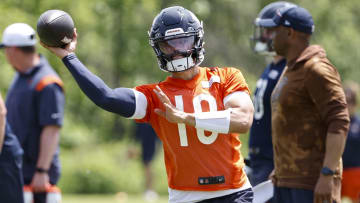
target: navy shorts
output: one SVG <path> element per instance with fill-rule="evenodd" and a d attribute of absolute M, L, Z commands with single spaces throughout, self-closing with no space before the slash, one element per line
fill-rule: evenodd
<path fill-rule="evenodd" d="M 145 123 L 137 123 L 136 126 L 136 138 L 141 141 L 142 153 L 142 160 L 145 165 L 149 163 L 149 162 L 153 160 L 155 154 L 156 146 L 158 139 L 156 134 L 152 127 L 149 124 Z"/>
<path fill-rule="evenodd" d="M 23 178 L 21 169 L 22 161 L 22 157 L 23 156 L 19 155 L 15 158 L 11 157 L 6 157 L 0 156 L 0 201 L 3 202 L 19 203 L 23 203 L 24 199 L 23 198 Z"/>
<path fill-rule="evenodd" d="M 253 199 L 253 192 L 251 188 L 243 190 L 242 190 L 228 195 L 214 198 L 201 201 L 199 202 L 202 203 L 252 203 Z"/>

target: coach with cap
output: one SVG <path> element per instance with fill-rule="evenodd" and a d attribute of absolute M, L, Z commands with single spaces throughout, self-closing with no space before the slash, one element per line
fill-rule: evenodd
<path fill-rule="evenodd" d="M 280 8 L 272 19 L 260 21 L 262 27 L 274 28 L 273 47 L 277 54 L 285 57 L 287 61 L 287 66 L 272 94 L 272 138 L 274 149 L 274 155 L 275 167 L 272 179 L 275 185 L 274 198 L 277 203 L 308 203 L 312 202 L 321 203 L 340 203 L 340 195 L 342 168 L 341 157 L 343 152 L 349 124 L 349 117 L 346 105 L 346 101 L 339 73 L 326 56 L 325 50 L 318 45 L 310 45 L 310 39 L 314 29 L 314 23 L 311 14 L 303 7 Z"/>
<path fill-rule="evenodd" d="M 44 57 L 36 53 L 36 34 L 33 28 L 26 24 L 22 23 L 15 23 L 7 27 L 3 33 L 1 45 L 4 49 L 5 55 L 8 62 L 16 71 L 16 75 L 9 89 L 6 100 L 6 106 L 8 111 L 7 116 L 8 121 L 12 128 L 15 135 L 17 136 L 24 151 L 23 162 L 23 168 L 24 184 L 31 186 L 35 194 L 34 197 L 35 203 L 45 202 L 46 198 L 46 190 L 49 186 L 57 183 L 60 176 L 59 147 L 59 135 L 63 120 L 64 106 L 65 100 L 62 87 L 63 83 Z"/>

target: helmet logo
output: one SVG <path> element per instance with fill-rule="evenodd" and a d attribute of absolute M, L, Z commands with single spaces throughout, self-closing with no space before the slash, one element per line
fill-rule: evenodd
<path fill-rule="evenodd" d="M 184 33 L 183 29 L 181 28 L 177 28 L 173 29 L 170 29 L 165 32 L 165 36 L 170 36 Z"/>
<path fill-rule="evenodd" d="M 66 37 L 65 35 L 64 37 L 61 41 L 64 43 L 66 43 L 66 44 L 71 42 L 72 40 L 71 39 Z"/>

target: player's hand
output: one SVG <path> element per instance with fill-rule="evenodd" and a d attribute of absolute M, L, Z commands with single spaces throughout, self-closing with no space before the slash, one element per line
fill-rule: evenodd
<path fill-rule="evenodd" d="M 314 203 L 332 203 L 332 191 L 334 183 L 333 182 L 333 178 L 332 176 L 328 176 L 320 175 L 320 176 L 315 187 L 314 194 Z"/>
<path fill-rule="evenodd" d="M 49 177 L 47 173 L 35 173 L 32 180 L 31 185 L 32 188 L 35 193 L 44 192 L 46 192 L 46 189 L 50 186 L 49 181 Z"/>
<path fill-rule="evenodd" d="M 155 112 L 156 113 L 161 116 L 168 120 L 169 122 L 176 123 L 184 123 L 184 122 L 186 118 L 186 113 L 178 109 L 172 104 L 170 100 L 160 88 L 159 86 L 156 86 L 156 90 L 155 88 L 154 91 L 162 104 L 165 106 L 165 111 L 161 109 L 158 108 L 154 110 Z"/>
<path fill-rule="evenodd" d="M 47 49 L 53 53 L 61 59 L 70 54 L 75 52 L 76 48 L 77 40 L 77 35 L 76 28 L 74 28 L 74 33 L 72 41 L 63 48 L 57 47 L 52 47 L 48 46 L 41 42 L 40 43 L 43 47 Z"/>

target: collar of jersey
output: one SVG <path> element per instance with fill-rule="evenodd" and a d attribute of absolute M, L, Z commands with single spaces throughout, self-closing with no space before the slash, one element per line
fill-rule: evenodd
<path fill-rule="evenodd" d="M 204 75 L 206 68 L 199 67 L 199 73 L 191 79 L 189 80 L 185 80 L 177 78 L 172 78 L 174 77 L 168 76 L 165 81 L 165 82 L 169 83 L 175 86 L 192 89 L 193 88 L 197 86 L 201 81 L 203 75 Z"/>

